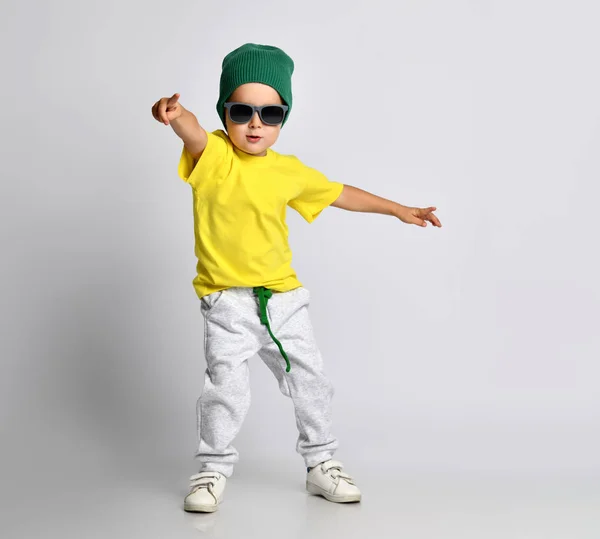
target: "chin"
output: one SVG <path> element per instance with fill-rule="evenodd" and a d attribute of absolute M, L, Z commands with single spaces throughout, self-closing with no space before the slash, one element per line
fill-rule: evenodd
<path fill-rule="evenodd" d="M 260 149 L 252 148 L 246 146 L 242 147 L 242 148 L 244 152 L 253 155 L 257 155 L 263 153 L 264 150 Z"/>
<path fill-rule="evenodd" d="M 260 147 L 255 146 L 251 146 L 246 143 L 244 143 L 239 146 L 244 152 L 252 155 L 256 155 L 264 153 L 266 150 L 266 146 L 263 144 L 260 145 Z"/>

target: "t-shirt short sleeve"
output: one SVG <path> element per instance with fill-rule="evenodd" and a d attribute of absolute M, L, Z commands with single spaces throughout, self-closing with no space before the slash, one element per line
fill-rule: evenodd
<path fill-rule="evenodd" d="M 334 202 L 340 195 L 344 187 L 342 183 L 331 181 L 322 173 L 315 169 L 301 164 L 301 173 L 305 179 L 304 188 L 296 197 L 288 202 L 288 205 L 294 209 L 309 223 L 313 222 L 323 210 Z"/>
<path fill-rule="evenodd" d="M 229 151 L 229 145 L 225 138 L 217 131 L 207 133 L 208 139 L 207 144 L 199 159 L 195 160 L 186 147 L 184 146 L 182 151 L 178 168 L 178 174 L 181 179 L 195 188 L 200 184 L 203 178 L 209 175 L 217 173 L 219 168 L 224 166 Z"/>

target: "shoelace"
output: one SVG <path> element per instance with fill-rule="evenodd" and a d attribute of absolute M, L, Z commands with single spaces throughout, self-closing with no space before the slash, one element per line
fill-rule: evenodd
<path fill-rule="evenodd" d="M 191 476 L 190 479 L 190 493 L 193 493 L 202 488 L 206 488 L 216 501 L 217 499 L 213 491 L 214 483 L 220 478 L 216 475 L 207 475 L 203 473 L 199 473 Z"/>
<path fill-rule="evenodd" d="M 354 484 L 353 478 L 346 473 L 342 471 L 343 466 L 341 462 L 333 461 L 330 463 L 326 463 L 323 467 L 323 471 L 334 479 L 338 480 L 342 479 L 346 480 L 349 484 Z"/>

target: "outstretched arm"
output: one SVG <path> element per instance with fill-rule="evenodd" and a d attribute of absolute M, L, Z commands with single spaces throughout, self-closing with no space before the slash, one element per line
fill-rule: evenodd
<path fill-rule="evenodd" d="M 199 158 L 207 145 L 208 140 L 208 136 L 206 132 L 200 125 L 195 115 L 183 107 L 179 102 L 180 93 L 176 93 L 171 97 L 163 97 L 154 104 L 152 108 L 152 115 L 158 121 L 167 125 L 171 125 L 172 129 L 182 140 L 186 148 L 195 159 Z"/>
<path fill-rule="evenodd" d="M 332 206 L 350 211 L 361 212 L 376 213 L 394 216 L 405 223 L 418 225 L 423 227 L 427 226 L 427 222 L 431 222 L 435 227 L 442 227 L 441 223 L 434 213 L 436 207 L 421 208 L 409 207 L 400 204 L 375 195 L 361 189 L 348 185 L 344 185 L 344 189 L 336 201 L 332 203 Z"/>

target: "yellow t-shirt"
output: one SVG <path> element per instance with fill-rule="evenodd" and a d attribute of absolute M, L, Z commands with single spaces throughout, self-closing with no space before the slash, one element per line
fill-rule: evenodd
<path fill-rule="evenodd" d="M 306 221 L 311 222 L 328 206 L 336 200 L 342 192 L 343 184 L 330 181 L 320 172 L 305 165 L 296 156 L 279 154 L 269 148 L 265 157 L 252 156 L 243 152 L 233 145 L 223 129 L 208 133 L 208 144 L 196 164 L 184 145 L 178 169 L 179 176 L 192 187 L 193 197 L 195 240 L 195 254 L 198 259 L 196 276 L 193 283 L 199 298 L 214 292 L 231 287 L 247 287 L 264 286 L 278 292 L 284 292 L 302 286 L 291 266 L 292 254 L 288 241 L 288 228 L 286 222 L 286 209 L 288 205 L 300 213 Z"/>

